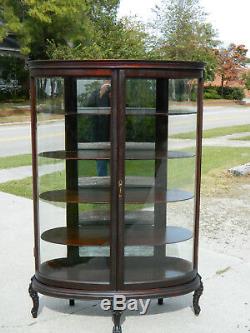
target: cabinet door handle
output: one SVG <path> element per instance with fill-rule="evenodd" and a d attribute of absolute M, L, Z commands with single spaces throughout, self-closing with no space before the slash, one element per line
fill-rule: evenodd
<path fill-rule="evenodd" d="M 120 179 L 118 183 L 119 193 L 119 198 L 123 197 L 122 196 L 122 193 L 123 181 L 121 180 Z"/>

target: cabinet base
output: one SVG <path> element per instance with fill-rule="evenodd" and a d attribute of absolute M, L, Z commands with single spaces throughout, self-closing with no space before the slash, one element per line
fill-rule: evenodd
<path fill-rule="evenodd" d="M 29 294 L 32 299 L 33 303 L 33 306 L 31 310 L 31 315 L 32 313 L 33 318 L 37 318 L 38 311 L 39 305 L 39 297 L 37 291 L 34 290 L 33 285 L 33 280 L 36 278 L 33 276 L 29 285 L 28 292 L 29 290 Z"/>
<path fill-rule="evenodd" d="M 39 302 L 38 292 L 42 294 L 54 297 L 69 299 L 69 304 L 74 306 L 74 300 L 79 299 L 92 300 L 108 298 L 111 299 L 117 294 L 126 296 L 127 299 L 132 298 L 158 298 L 158 304 L 162 306 L 164 297 L 172 297 L 186 294 L 194 291 L 193 300 L 193 307 L 195 315 L 199 315 L 200 311 L 199 300 L 203 292 L 203 285 L 200 274 L 197 274 L 196 278 L 188 283 L 181 285 L 165 288 L 142 290 L 124 290 L 104 291 L 78 290 L 54 287 L 43 284 L 37 280 L 35 276 L 32 277 L 29 287 L 29 293 L 33 302 L 33 306 L 31 312 L 33 319 L 37 317 Z M 121 320 L 122 311 L 112 310 L 114 326 L 113 327 L 113 333 L 122 333 Z"/>

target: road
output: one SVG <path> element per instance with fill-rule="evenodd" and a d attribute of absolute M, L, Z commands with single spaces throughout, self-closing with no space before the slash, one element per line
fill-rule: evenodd
<path fill-rule="evenodd" d="M 205 107 L 204 114 L 203 128 L 207 129 L 226 126 L 232 126 L 236 125 L 249 124 L 249 132 L 250 130 L 250 107 L 239 106 L 217 106 Z M 8 156 L 29 153 L 31 153 L 30 124 L 23 124 L 21 125 L 18 124 L 14 125 L 0 125 L 0 156 Z M 61 121 L 53 121 L 40 126 L 39 131 L 40 138 L 39 143 L 39 151 L 63 149 L 64 141 L 64 123 Z M 195 123 L 194 121 L 195 117 L 192 115 L 184 115 L 180 116 L 170 116 L 169 130 L 170 134 L 184 132 L 188 132 L 194 130 Z"/>

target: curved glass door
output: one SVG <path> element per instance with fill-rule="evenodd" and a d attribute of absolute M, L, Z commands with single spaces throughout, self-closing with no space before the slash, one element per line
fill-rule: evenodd
<path fill-rule="evenodd" d="M 126 138 L 125 161 L 125 204 L 124 227 L 124 282 L 128 289 L 132 284 L 152 284 L 157 283 L 158 286 L 170 286 L 189 281 L 196 276 L 193 266 L 193 236 L 194 214 L 194 186 L 195 164 L 195 141 L 185 139 L 185 133 L 195 131 L 196 123 L 196 82 L 185 79 L 147 79 L 127 78 L 126 83 Z"/>
<path fill-rule="evenodd" d="M 39 277 L 52 284 L 61 283 L 71 286 L 75 283 L 80 289 L 82 284 L 95 285 L 93 284 L 104 285 L 110 284 L 111 274 L 110 252 L 111 226 L 110 204 L 111 198 L 111 178 L 110 165 L 111 151 L 110 134 L 111 96 L 112 82 L 110 77 L 102 78 L 41 78 L 36 80 L 37 96 L 37 127 L 39 202 L 40 244 L 41 263 L 39 269 Z"/>

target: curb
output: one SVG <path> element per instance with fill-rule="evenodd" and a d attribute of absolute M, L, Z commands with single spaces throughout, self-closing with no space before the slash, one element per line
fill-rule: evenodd
<path fill-rule="evenodd" d="M 12 122 L 4 123 L 0 123 L 0 126 L 8 126 L 23 125 L 30 125 L 31 123 L 31 121 L 25 121 L 21 122 Z M 52 120 L 44 120 L 43 123 L 50 123 L 54 122 L 63 121 L 63 118 L 62 120 L 60 119 L 54 119 Z"/>

